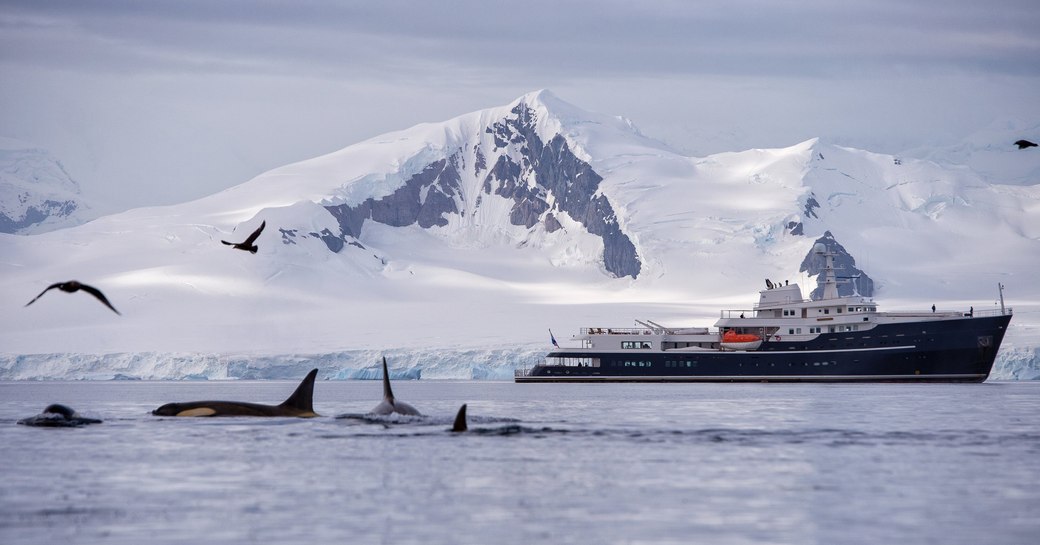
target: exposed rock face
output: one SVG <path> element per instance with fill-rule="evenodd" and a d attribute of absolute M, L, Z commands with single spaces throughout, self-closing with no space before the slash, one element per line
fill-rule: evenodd
<path fill-rule="evenodd" d="M 836 241 L 830 231 L 826 231 L 816 242 L 825 244 L 830 252 L 835 253 L 834 261 L 835 273 L 838 279 L 838 292 L 840 296 L 846 296 L 853 295 L 854 291 L 863 296 L 871 298 L 874 294 L 874 284 L 872 279 L 865 273 L 855 266 L 855 260 L 840 243 Z M 800 272 L 806 272 L 810 275 L 818 275 L 818 285 L 810 294 L 811 299 L 816 300 L 822 297 L 824 287 L 822 274 L 825 263 L 825 259 L 811 250 L 804 259 L 800 267 Z"/>
<path fill-rule="evenodd" d="M 815 213 L 815 209 L 820 208 L 820 204 L 816 199 L 814 193 L 810 193 L 806 201 L 804 208 L 804 213 L 805 217 L 810 218 L 818 218 L 817 214 Z"/>
<path fill-rule="evenodd" d="M 557 134 L 546 143 L 537 133 L 536 111 L 521 103 L 510 111 L 513 115 L 490 125 L 483 131 L 490 136 L 491 151 L 479 143 L 473 146 L 474 162 L 472 176 L 483 177 L 480 189 L 481 195 L 496 195 L 514 201 L 508 219 L 510 224 L 531 229 L 542 228 L 551 233 L 563 228 L 558 215 L 565 214 L 604 241 L 603 261 L 605 269 L 616 277 L 637 276 L 641 269 L 641 262 L 633 243 L 620 228 L 615 211 L 606 196 L 597 194 L 602 177 L 573 153 L 564 137 Z M 343 237 L 359 237 L 365 221 L 370 220 L 393 226 L 419 225 L 424 228 L 448 225 L 447 214 L 461 214 L 465 204 L 462 185 L 464 170 L 463 151 L 460 147 L 444 159 L 433 161 L 391 194 L 377 199 L 370 198 L 361 203 L 326 206 L 340 224 Z M 480 207 L 484 199 L 478 194 L 472 206 Z"/>
<path fill-rule="evenodd" d="M 71 215 L 80 206 L 73 200 L 58 201 L 47 199 L 40 204 L 27 206 L 21 214 L 11 214 L 16 217 L 7 216 L 4 212 L 0 212 L 0 233 L 18 233 L 28 228 L 41 223 L 50 218 L 63 218 Z M 22 198 L 28 200 L 28 194 L 22 194 Z"/>
<path fill-rule="evenodd" d="M 357 205 L 338 205 L 326 207 L 338 221 L 342 230 L 342 235 L 357 238 L 366 219 L 392 226 L 399 227 L 416 224 L 423 228 L 448 225 L 444 215 L 450 213 L 459 213 L 455 198 L 460 196 L 458 154 L 450 158 L 436 161 L 428 165 L 419 173 L 414 175 L 393 193 L 379 199 L 370 198 Z"/>

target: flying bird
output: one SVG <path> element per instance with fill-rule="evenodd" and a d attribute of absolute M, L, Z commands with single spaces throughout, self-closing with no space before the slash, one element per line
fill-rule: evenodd
<path fill-rule="evenodd" d="M 226 245 L 232 246 L 237 249 L 248 251 L 254 254 L 257 252 L 258 248 L 254 243 L 265 227 L 267 221 L 263 221 L 259 227 L 254 231 L 241 243 L 234 243 L 223 240 L 220 241 Z"/>
<path fill-rule="evenodd" d="M 49 286 L 25 305 L 26 307 L 30 305 L 38 299 L 45 293 L 50 290 L 56 288 L 68 293 L 73 293 L 82 290 L 92 295 L 118 315 L 121 315 L 108 300 L 102 292 L 96 288 L 79 282 L 74 280 L 56 283 Z"/>
<path fill-rule="evenodd" d="M 1014 144 L 1020 149 L 1024 149 L 1030 147 L 1037 147 L 1039 144 L 1026 140 L 1022 139 L 1015 142 Z"/>

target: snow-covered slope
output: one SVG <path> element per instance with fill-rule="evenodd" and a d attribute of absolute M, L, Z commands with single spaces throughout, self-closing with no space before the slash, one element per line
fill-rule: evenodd
<path fill-rule="evenodd" d="M 1040 120 L 1004 119 L 994 122 L 989 126 L 972 134 L 955 144 L 942 147 L 921 148 L 908 151 L 903 155 L 932 161 L 946 168 L 957 169 L 968 168 L 985 181 L 1009 185 L 1035 185 L 1040 182 L 1040 148 L 1032 147 L 1021 149 L 1014 144 L 1018 141 L 1040 142 Z"/>
<path fill-rule="evenodd" d="M 510 377 L 513 365 L 528 365 L 546 348 L 550 326 L 560 339 L 583 326 L 628 326 L 637 318 L 677 325 L 711 325 L 720 308 L 749 308 L 765 278 L 799 281 L 808 293 L 812 279 L 798 269 L 816 238 L 829 231 L 873 281 L 881 308 L 982 308 L 996 300 L 996 282 L 1003 282 L 1016 315 L 996 377 L 1040 377 L 1037 330 L 1040 289 L 1032 281 L 1040 256 L 1040 193 L 1037 186 L 989 184 L 968 169 L 844 148 L 813 140 L 782 149 L 742 151 L 697 158 L 684 156 L 643 135 L 624 119 L 585 112 L 542 90 L 505 105 L 373 138 L 328 155 L 283 167 L 210 197 L 175 206 L 134 210 L 68 229 L 29 238 L 0 235 L 0 292 L 6 307 L 0 321 L 0 378 L 140 376 L 144 378 L 253 376 L 315 361 L 353 377 L 385 351 L 395 355 L 397 368 L 422 369 L 422 377 Z M 74 278 L 101 288 L 123 315 L 117 316 L 84 294 L 49 293 L 27 309 L 21 306 L 50 283 Z M 243 239 L 265 220 L 255 256 L 219 243 Z"/>
<path fill-rule="evenodd" d="M 80 224 L 92 217 L 78 185 L 69 175 L 61 164 L 47 151 L 15 139 L 0 137 L 0 233 L 32 234 L 44 232 Z"/>

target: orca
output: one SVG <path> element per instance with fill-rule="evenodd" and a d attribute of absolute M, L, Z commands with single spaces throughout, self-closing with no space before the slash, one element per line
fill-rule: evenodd
<path fill-rule="evenodd" d="M 468 430 L 468 427 L 466 419 L 466 413 L 467 405 L 463 404 L 460 408 L 457 414 L 452 427 L 451 432 L 464 432 Z"/>
<path fill-rule="evenodd" d="M 407 403 L 396 400 L 392 392 L 385 355 L 382 359 L 383 375 L 383 389 L 384 395 L 383 399 L 376 407 L 371 410 L 369 414 L 384 415 L 389 415 L 395 413 L 405 415 L 422 416 L 419 411 Z"/>
<path fill-rule="evenodd" d="M 313 409 L 313 393 L 314 383 L 318 369 L 313 369 L 303 380 L 293 394 L 280 405 L 267 405 L 243 402 L 225 401 L 199 401 L 179 403 L 168 403 L 152 411 L 153 416 L 178 416 L 182 417 L 203 416 L 245 416 L 268 417 L 297 417 L 306 418 L 319 416 Z"/>
<path fill-rule="evenodd" d="M 69 407 L 61 404 L 52 404 L 45 408 L 41 414 L 18 421 L 18 424 L 29 426 L 44 427 L 77 427 L 89 424 L 102 423 L 102 420 L 84 417 L 80 415 Z"/>

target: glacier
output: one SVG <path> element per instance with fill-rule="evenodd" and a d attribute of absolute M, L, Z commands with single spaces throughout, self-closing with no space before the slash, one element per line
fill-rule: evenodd
<path fill-rule="evenodd" d="M 808 287 L 818 274 L 801 263 L 816 239 L 829 233 L 847 252 L 850 266 L 868 276 L 881 310 L 993 308 L 1000 282 L 1015 313 L 992 377 L 1030 380 L 1040 375 L 1040 288 L 1033 279 L 1040 263 L 1040 185 L 1002 182 L 992 160 L 984 177 L 968 167 L 920 157 L 878 154 L 813 139 L 779 149 L 755 149 L 689 158 L 644 135 L 627 119 L 582 111 L 544 90 L 527 94 L 508 104 L 375 137 L 329 154 L 274 169 L 237 186 L 191 202 L 130 210 L 72 227 L 27 236 L 0 234 L 0 379 L 278 378 L 285 368 L 298 372 L 315 361 L 337 378 L 366 378 L 378 355 L 386 354 L 401 377 L 509 379 L 514 368 L 529 365 L 547 350 L 547 327 L 562 341 L 582 327 L 625 327 L 646 318 L 671 326 L 711 326 L 721 309 L 751 308 L 763 278 L 788 279 Z M 53 292 L 26 309 L 22 305 L 49 284 L 73 278 L 100 287 L 124 315 L 119 317 L 87 298 Z M 257 255 L 230 250 L 218 242 L 250 232 L 266 220 Z M 1035 155 L 1014 155 L 1013 176 L 1030 171 Z M 1012 133 L 992 132 L 988 150 L 1013 142 Z"/>
<path fill-rule="evenodd" d="M 385 355 L 390 363 L 389 373 L 392 380 L 512 380 L 516 369 L 529 368 L 543 360 L 549 348 L 539 345 L 524 346 L 463 348 L 360 350 L 312 354 L 271 354 L 125 353 L 95 354 L 69 353 L 18 355 L 0 354 L 0 380 L 56 380 L 60 381 L 103 380 L 295 380 L 315 367 L 320 368 L 324 380 L 381 380 L 380 358 Z M 1040 380 L 1040 348 L 1015 346 L 1001 349 L 988 380 Z"/>

